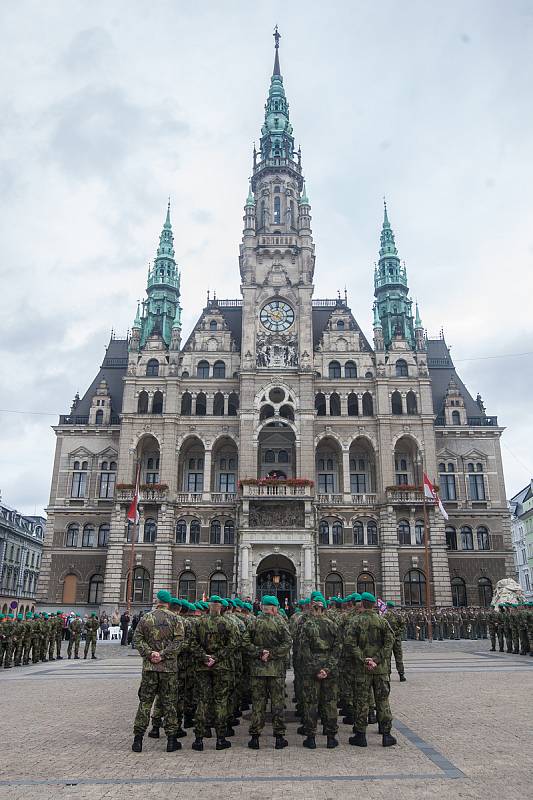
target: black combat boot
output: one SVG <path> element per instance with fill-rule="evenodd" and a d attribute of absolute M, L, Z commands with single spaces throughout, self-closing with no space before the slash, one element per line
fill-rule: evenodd
<path fill-rule="evenodd" d="M 383 728 L 383 724 L 380 722 L 378 722 L 378 734 L 382 734 L 382 736 L 385 732 Z"/>
<path fill-rule="evenodd" d="M 51 662 L 57 660 L 53 657 L 49 657 L 51 658 L 47 659 Z"/>
<path fill-rule="evenodd" d="M 367 724 L 371 725 L 377 723 L 377 718 L 375 710 L 370 710 L 368 714 L 367 723 Z"/>
<path fill-rule="evenodd" d="M 182 738 L 187 736 L 187 733 L 183 728 L 179 727 L 176 733 L 176 737 L 178 738 Z"/>
<path fill-rule="evenodd" d="M 315 736 L 313 735 L 309 735 L 304 739 L 303 744 L 303 746 L 309 749 L 316 749 L 316 745 Z"/>
<path fill-rule="evenodd" d="M 337 747 L 339 743 L 335 735 L 328 735 L 327 738 L 327 749 L 332 749 Z"/>
<path fill-rule="evenodd" d="M 259 735 L 257 734 L 252 734 L 250 739 L 248 743 L 248 748 L 252 749 L 257 750 L 260 748 L 259 739 Z"/>
<path fill-rule="evenodd" d="M 354 721 L 353 715 L 349 714 L 345 715 L 342 720 L 343 724 L 352 725 L 353 727 Z"/>
<path fill-rule="evenodd" d="M 75 655 L 74 658 L 76 660 L 80 660 L 80 659 L 79 655 Z"/>
<path fill-rule="evenodd" d="M 196 751 L 203 751 L 204 747 L 203 742 L 203 738 L 197 736 L 192 744 L 192 749 Z"/>
<path fill-rule="evenodd" d="M 93 654 L 91 657 L 93 660 L 97 660 L 97 656 Z"/>
<path fill-rule="evenodd" d="M 56 660 L 63 660 L 63 657 L 60 655 L 56 657 Z"/>
<path fill-rule="evenodd" d="M 224 737 L 218 737 L 216 742 L 215 749 L 218 750 L 224 750 L 226 749 L 231 748 L 231 742 L 229 741 Z"/>
<path fill-rule="evenodd" d="M 68 655 L 68 660 L 72 659 L 71 658 L 71 655 Z"/>
<path fill-rule="evenodd" d="M 240 720 L 239 718 L 235 716 L 232 720 L 231 723 L 233 727 L 240 725 Z"/>
<path fill-rule="evenodd" d="M 388 747 L 393 746 L 397 744 L 397 741 L 395 737 L 390 734 L 390 732 L 387 732 L 382 734 L 382 746 L 384 747 Z"/>
<path fill-rule="evenodd" d="M 159 739 L 160 737 L 160 729 L 159 727 L 154 725 L 148 734 L 149 738 Z"/>
<path fill-rule="evenodd" d="M 275 736 L 275 749 L 279 750 L 284 748 L 288 746 L 288 742 L 287 739 L 282 735 L 280 734 Z"/>
<path fill-rule="evenodd" d="M 143 736 L 139 734 L 135 734 L 132 746 L 132 751 L 138 753 L 142 752 L 142 750 Z"/>
<path fill-rule="evenodd" d="M 305 727 L 302 725 L 300 725 L 297 729 L 297 734 L 300 735 L 306 735 Z"/>
<path fill-rule="evenodd" d="M 406 682 L 406 678 L 405 674 L 401 673 L 399 677 L 400 682 Z"/>
<path fill-rule="evenodd" d="M 232 737 L 235 736 L 235 730 L 231 727 L 228 726 L 226 730 L 226 734 L 224 734 L 228 737 Z"/>
<path fill-rule="evenodd" d="M 354 735 L 349 738 L 349 744 L 353 746 L 363 747 L 367 747 L 366 732 L 354 731 Z"/>
<path fill-rule="evenodd" d="M 173 752 L 182 749 L 181 741 L 180 743 L 175 735 L 171 735 L 167 737 L 167 743 L 166 752 Z"/>
<path fill-rule="evenodd" d="M 185 715 L 184 721 L 184 725 L 183 726 L 185 729 L 192 728 L 194 724 L 194 720 L 193 716 Z"/>

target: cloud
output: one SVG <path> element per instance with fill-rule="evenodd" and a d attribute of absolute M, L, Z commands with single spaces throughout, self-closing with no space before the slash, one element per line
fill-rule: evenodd
<path fill-rule="evenodd" d="M 98 68 L 102 68 L 108 65 L 111 59 L 116 52 L 112 37 L 108 31 L 101 27 L 94 27 L 80 31 L 75 35 L 61 58 L 60 64 L 65 69 L 80 72 L 88 72 L 92 73 Z"/>

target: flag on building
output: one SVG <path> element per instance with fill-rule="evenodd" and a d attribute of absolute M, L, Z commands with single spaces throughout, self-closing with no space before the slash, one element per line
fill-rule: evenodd
<path fill-rule="evenodd" d="M 431 482 L 425 472 L 423 477 L 424 489 L 424 494 L 427 499 L 433 501 L 438 507 L 441 514 L 445 520 L 448 520 L 448 515 L 434 486 Z"/>
<path fill-rule="evenodd" d="M 387 610 L 387 606 L 385 602 L 380 598 L 377 598 L 376 604 L 378 608 L 380 615 L 383 615 Z"/>
<path fill-rule="evenodd" d="M 137 468 L 136 479 L 134 496 L 128 510 L 127 517 L 128 521 L 134 524 L 138 524 L 139 520 L 139 513 L 138 509 L 139 497 L 140 466 L 138 463 Z"/>

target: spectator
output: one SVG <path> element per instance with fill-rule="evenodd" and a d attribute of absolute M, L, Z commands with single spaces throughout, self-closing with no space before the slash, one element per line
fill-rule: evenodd
<path fill-rule="evenodd" d="M 128 633 L 130 620 L 130 616 L 125 610 L 120 617 L 121 639 L 121 646 L 126 646 L 128 641 Z"/>

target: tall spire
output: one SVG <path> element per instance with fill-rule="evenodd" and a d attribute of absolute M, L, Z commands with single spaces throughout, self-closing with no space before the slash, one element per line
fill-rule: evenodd
<path fill-rule="evenodd" d="M 280 66 L 279 59 L 279 40 L 281 36 L 278 31 L 278 26 L 276 25 L 273 35 L 275 40 L 275 56 L 273 74 L 275 76 L 281 76 Z"/>
<path fill-rule="evenodd" d="M 271 79 L 267 101 L 265 107 L 265 119 L 261 130 L 260 153 L 261 163 L 255 169 L 260 169 L 267 160 L 271 162 L 268 166 L 272 166 L 272 160 L 276 158 L 276 164 L 281 165 L 281 161 L 292 165 L 294 157 L 294 145 L 293 130 L 289 117 L 289 105 L 286 97 L 280 68 L 279 53 L 279 43 L 280 35 L 276 26 L 274 33 L 275 47 L 274 69 Z"/>

